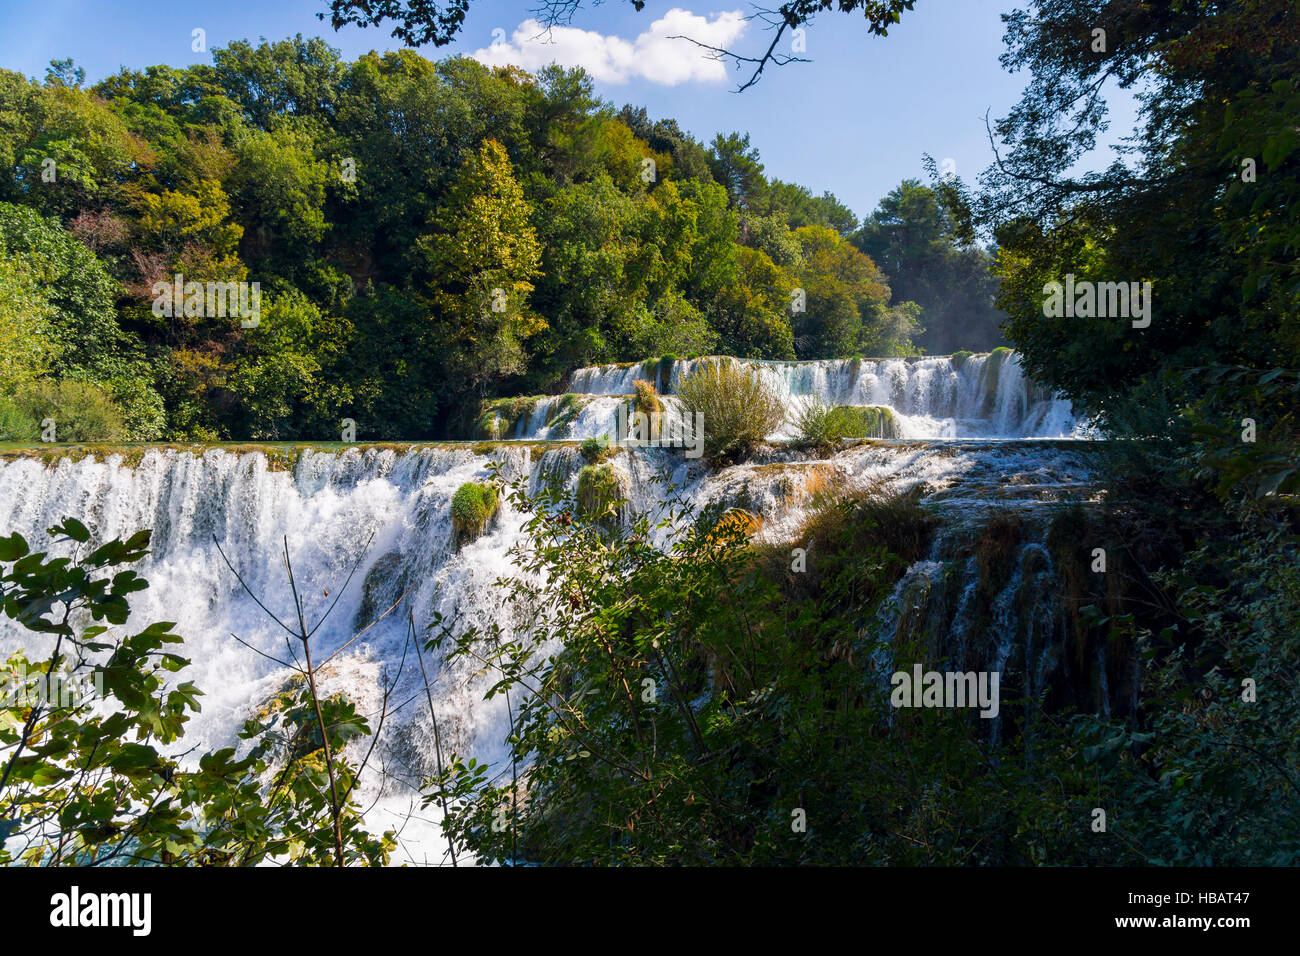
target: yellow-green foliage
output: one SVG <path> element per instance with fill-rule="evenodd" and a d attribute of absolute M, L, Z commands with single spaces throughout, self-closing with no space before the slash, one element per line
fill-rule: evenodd
<path fill-rule="evenodd" d="M 621 491 L 618 477 L 613 468 L 606 464 L 584 466 L 579 472 L 577 487 L 577 505 L 580 513 L 597 520 L 609 518 L 614 507 L 621 497 Z"/>
<path fill-rule="evenodd" d="M 691 422 L 696 421 L 695 415 L 702 415 L 704 438 L 704 454 L 710 459 L 742 456 L 762 442 L 785 422 L 785 411 L 777 397 L 768 390 L 756 373 L 731 360 L 716 359 L 704 362 L 678 383 L 676 394 Z"/>
<path fill-rule="evenodd" d="M 869 438 L 898 438 L 899 430 L 892 409 L 884 406 L 831 406 L 814 397 L 798 412 L 795 422 L 800 434 L 799 443 L 805 445 L 824 446 L 846 439 Z"/>
<path fill-rule="evenodd" d="M 531 221 L 533 212 L 504 147 L 490 136 L 461 166 L 433 220 L 434 231 L 416 240 L 416 248 L 437 280 L 430 297 L 444 314 L 473 316 L 473 334 L 463 334 L 456 344 L 463 361 L 457 373 L 470 383 L 489 381 L 495 376 L 517 374 L 528 364 L 522 342 L 545 327 L 545 323 L 527 304 L 534 287 L 531 280 L 539 274 L 542 247 Z"/>
<path fill-rule="evenodd" d="M 50 334 L 50 320 L 54 312 L 43 289 L 39 272 L 21 257 L 10 255 L 0 244 L 0 395 L 11 394 L 46 372 L 58 349 Z"/>
<path fill-rule="evenodd" d="M 645 413 L 647 416 L 662 412 L 662 403 L 654 385 L 649 381 L 638 379 L 633 382 L 635 394 L 633 401 L 634 411 Z"/>
<path fill-rule="evenodd" d="M 121 413 L 106 392 L 92 384 L 70 380 L 54 381 L 44 380 L 25 385 L 11 398 L 0 398 L 0 441 L 35 441 L 44 438 L 45 422 L 52 422 L 55 441 L 119 441 L 126 437 L 126 429 Z"/>
<path fill-rule="evenodd" d="M 454 533 L 458 541 L 471 540 L 480 534 L 496 512 L 498 504 L 497 488 L 492 484 L 468 482 L 462 485 L 453 496 L 451 508 Z"/>

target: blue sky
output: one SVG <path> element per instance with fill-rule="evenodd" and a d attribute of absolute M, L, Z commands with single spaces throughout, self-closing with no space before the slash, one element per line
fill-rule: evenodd
<path fill-rule="evenodd" d="M 728 38 L 728 46 L 749 53 L 769 42 L 761 24 L 737 22 L 753 8 L 741 1 L 712 6 L 650 1 L 640 14 L 622 0 L 612 0 L 580 10 L 572 26 L 581 32 L 553 35 L 548 46 L 527 42 L 536 32 L 523 25 L 533 16 L 536 0 L 475 0 L 460 39 L 448 48 L 421 50 L 430 59 L 459 53 L 529 64 L 554 58 L 588 65 L 598 75 L 597 92 L 612 103 L 644 105 L 652 117 L 672 117 L 706 144 L 716 132 L 748 131 L 770 175 L 806 185 L 816 193 L 829 189 L 862 217 L 905 177 L 923 178 L 922 153 L 953 161 L 957 172 L 970 182 L 992 159 L 983 122 L 986 111 L 998 118 L 1017 100 L 1024 78 L 1001 70 L 1001 12 L 1015 6 L 1014 0 L 920 0 L 886 38 L 871 37 L 859 16 L 825 12 L 807 29 L 805 56 L 813 61 L 769 70 L 760 84 L 742 93 L 733 92 L 744 75 L 699 58 L 697 49 L 666 38 L 679 31 L 698 38 Z M 208 49 L 239 39 L 280 39 L 298 33 L 323 36 L 349 60 L 367 51 L 399 48 L 386 29 L 350 27 L 336 33 L 315 15 L 326 9 L 326 0 L 226 0 L 220 3 L 179 0 L 0 0 L 0 66 L 40 78 L 51 58 L 73 57 L 92 83 L 125 67 L 206 62 L 210 55 L 191 51 L 191 30 L 205 29 Z M 1112 99 L 1112 143 L 1132 130 L 1135 116 L 1130 99 Z"/>

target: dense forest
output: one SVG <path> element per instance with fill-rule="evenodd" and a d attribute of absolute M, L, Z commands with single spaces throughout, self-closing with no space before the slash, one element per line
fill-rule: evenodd
<path fill-rule="evenodd" d="M 558 391 L 568 371 L 587 364 L 716 353 L 776 359 L 901 355 L 999 345 L 990 253 L 958 238 L 953 218 L 933 191 L 912 180 L 899 186 L 864 223 L 832 196 L 768 177 L 747 135 L 718 135 L 708 147 L 642 109 L 602 104 L 582 70 L 492 70 L 463 57 L 432 62 L 408 50 L 343 62 L 325 41 L 299 38 L 254 46 L 241 41 L 213 51 L 211 65 L 125 70 L 89 88 L 71 60 L 53 63 L 42 83 L 0 73 L 0 237 L 6 358 L 0 373 L 0 438 L 35 440 L 46 415 L 64 423 L 59 437 L 73 439 L 327 439 L 346 417 L 369 439 L 447 438 L 489 395 Z M 189 293 L 226 282 L 255 283 L 256 322 Z"/>

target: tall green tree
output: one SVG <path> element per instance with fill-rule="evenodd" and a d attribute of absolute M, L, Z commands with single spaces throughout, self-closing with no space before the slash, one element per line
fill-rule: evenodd
<path fill-rule="evenodd" d="M 435 320 L 444 330 L 455 359 L 449 363 L 471 388 L 485 390 L 496 377 L 521 373 L 525 364 L 524 341 L 544 328 L 546 322 L 530 308 L 529 300 L 540 265 L 541 248 L 532 224 L 532 207 L 525 198 L 503 146 L 489 139 L 466 165 L 432 223 L 434 231 L 419 240 L 430 277 L 428 296 Z"/>
<path fill-rule="evenodd" d="M 887 274 L 895 303 L 916 302 L 924 329 L 917 337 L 916 344 L 929 353 L 944 354 L 962 350 L 987 351 L 1006 343 L 998 327 L 1003 315 L 993 304 L 998 289 L 991 255 L 977 244 L 962 242 L 955 219 L 942 204 L 940 195 L 917 180 L 906 180 L 883 198 L 880 204 L 851 240 Z"/>

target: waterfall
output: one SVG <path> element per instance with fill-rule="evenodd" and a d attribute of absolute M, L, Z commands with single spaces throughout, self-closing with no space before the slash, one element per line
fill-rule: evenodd
<path fill-rule="evenodd" d="M 1077 436 L 1083 431 L 1066 400 L 1047 393 L 1024 374 L 1019 354 L 1005 348 L 991 353 L 911 358 L 827 360 L 791 362 L 729 359 L 756 373 L 793 415 L 812 396 L 830 405 L 874 406 L 889 408 L 901 438 L 1055 438 Z M 601 434 L 614 434 L 619 397 L 633 394 L 636 380 L 649 381 L 664 395 L 670 411 L 675 407 L 673 396 L 681 380 L 712 358 L 702 358 L 656 362 L 578 368 L 570 377 L 569 388 L 583 409 L 562 435 L 547 425 L 555 416 L 561 397 L 543 398 L 526 424 L 521 420 L 516 438 L 590 437 Z M 790 423 L 771 436 L 774 440 L 792 436 Z"/>
<path fill-rule="evenodd" d="M 584 459 L 572 440 L 518 444 L 443 443 L 304 451 L 147 448 L 127 459 L 117 452 L 71 459 L 23 452 L 0 459 L 0 533 L 20 532 L 37 550 L 68 551 L 43 533 L 65 516 L 77 516 L 92 530 L 94 543 L 152 528 L 151 552 L 137 569 L 151 585 L 133 597 L 130 627 L 173 620 L 192 664 L 181 675 L 206 693 L 182 743 L 187 750 L 232 746 L 245 718 L 283 686 L 292 670 L 269 658 L 286 658 L 285 636 L 242 589 L 220 555 L 224 552 L 260 600 L 283 617 L 293 605 L 281 555 L 286 539 L 310 627 L 338 600 L 314 640 L 320 660 L 334 655 L 321 677 L 325 693 L 345 692 L 364 714 L 378 711 L 383 686 L 396 682 L 391 699 L 408 702 L 385 722 L 380 748 L 394 757 L 386 774 L 367 777 L 361 797 L 375 829 L 390 825 L 418 802 L 419 779 L 433 769 L 432 733 L 416 666 L 397 674 L 407 639 L 406 608 L 422 629 L 437 613 L 457 628 L 513 625 L 495 581 L 518 574 L 507 552 L 523 540 L 526 517 L 506 503 L 479 539 L 456 547 L 450 516 L 450 500 L 461 483 L 486 480 L 495 464 L 507 478 L 526 478 L 532 490 L 556 480 L 573 489 Z M 974 661 L 989 638 L 974 609 L 974 567 L 967 540 L 987 514 L 1044 514 L 1062 500 L 1086 497 L 1091 490 L 1090 441 L 952 439 L 941 442 L 873 442 L 851 445 L 818 460 L 793 449 L 771 448 L 760 460 L 714 470 L 669 448 L 618 448 L 610 462 L 634 509 L 664 515 L 667 478 L 697 509 L 716 501 L 756 515 L 759 541 L 792 542 L 820 489 L 871 489 L 879 493 L 917 489 L 948 528 L 925 561 L 904 576 L 883 635 L 901 626 L 934 633 L 939 651 Z M 884 387 L 900 408 L 961 412 L 982 399 L 972 382 L 982 365 L 956 371 L 938 359 L 879 362 L 871 373 L 846 363 L 755 363 L 788 394 L 880 399 Z M 504 700 L 482 701 L 485 678 L 468 665 L 432 661 L 434 699 L 444 750 L 486 761 L 498 772 L 508 761 Z M 395 862 L 437 860 L 443 852 L 431 808 L 423 809 L 424 828 L 406 831 Z M 990 422 L 1025 421 L 1026 404 L 1001 395 L 1013 386 L 1030 396 L 1022 378 L 1003 375 L 991 401 Z M 592 422 L 624 398 L 594 391 L 567 424 L 570 440 L 594 432 Z M 0 620 L 0 652 L 41 653 L 41 637 Z M 1007 598 L 1008 618 L 997 625 L 1012 646 L 1026 639 L 1021 598 Z M 626 372 L 582 370 L 588 387 L 612 388 L 630 380 Z M 543 431 L 558 409 L 559 398 L 549 409 L 534 408 L 528 431 Z M 661 544 L 672 529 L 654 532 Z"/>

